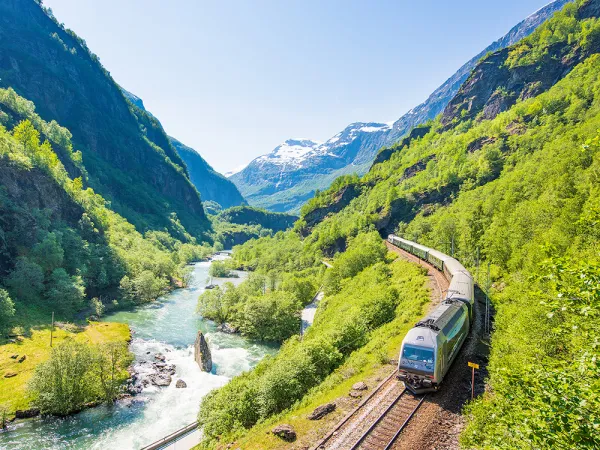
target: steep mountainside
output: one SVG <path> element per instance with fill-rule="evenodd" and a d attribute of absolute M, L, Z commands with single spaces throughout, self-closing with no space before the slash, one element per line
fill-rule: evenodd
<path fill-rule="evenodd" d="M 280 158 L 279 146 L 269 154 L 255 159 L 243 170 L 229 177 L 238 187 L 250 204 L 277 211 L 288 211 L 297 212 L 302 204 L 314 194 L 315 190 L 327 188 L 335 178 L 341 175 L 355 173 L 362 175 L 367 171 L 380 148 L 394 144 L 412 128 L 434 118 L 441 113 L 480 59 L 489 52 L 497 50 L 513 44 L 528 35 L 556 11 L 571 0 L 556 0 L 533 14 L 518 24 L 500 39 L 493 43 L 465 64 L 424 102 L 404 115 L 391 125 L 366 123 L 352 124 L 323 144 L 307 143 L 308 147 L 296 158 Z"/>
<path fill-rule="evenodd" d="M 170 141 L 173 146 L 186 164 L 190 179 L 199 191 L 203 201 L 214 201 L 224 208 L 246 204 L 244 199 L 235 184 L 216 171 L 202 158 L 198 152 L 182 143 L 171 136 Z"/>
<path fill-rule="evenodd" d="M 335 176 L 348 172 L 364 172 L 370 163 L 372 156 L 385 142 L 386 131 L 390 129 L 390 125 L 375 123 L 354 123 L 324 143 L 303 139 L 290 139 L 275 148 L 270 154 L 262 156 L 254 160 L 243 170 L 230 177 L 251 204 L 280 212 L 297 210 L 301 204 L 313 195 L 315 189 L 326 188 Z"/>
<path fill-rule="evenodd" d="M 250 242 L 235 251 L 234 258 L 277 280 L 297 275 L 325 255 L 334 257 L 333 268 L 326 271 L 322 279 L 325 296 L 318 308 L 315 323 L 302 340 L 291 339 L 269 363 L 212 393 L 202 402 L 199 419 L 210 442 L 202 448 L 216 448 L 234 440 L 242 448 L 284 449 L 286 444 L 268 432 L 276 424 L 290 424 L 296 431 L 295 446 L 309 446 L 332 430 L 308 424 L 307 416 L 316 406 L 347 397 L 352 383 L 345 384 L 352 375 L 362 380 L 370 368 L 378 366 L 360 352 L 380 352 L 380 362 L 397 357 L 399 344 L 387 348 L 377 340 L 377 330 L 365 328 L 377 307 L 392 301 L 385 320 L 401 319 L 412 325 L 404 304 L 398 308 L 384 290 L 403 275 L 396 273 L 363 291 L 367 278 L 377 278 L 367 267 L 378 259 L 367 250 L 375 243 L 367 231 L 378 230 L 377 242 L 391 232 L 454 255 L 469 269 L 481 289 L 486 289 L 492 304 L 489 332 L 470 330 L 475 362 L 479 364 L 477 398 L 463 406 L 441 402 L 427 413 L 430 431 L 419 431 L 419 442 L 428 448 L 440 444 L 440 434 L 461 432 L 460 447 L 472 449 L 557 448 L 598 448 L 600 415 L 600 228 L 600 0 L 576 0 L 518 44 L 489 56 L 477 67 L 477 83 L 465 82 L 459 97 L 472 85 L 497 86 L 522 74 L 537 74 L 524 80 L 528 83 L 540 82 L 540 90 L 496 114 L 471 116 L 448 128 L 440 116 L 428 124 L 421 137 L 402 143 L 403 150 L 374 165 L 364 177 L 346 176 L 308 203 L 294 231 Z M 371 294 L 377 299 L 355 320 L 334 307 L 340 291 L 347 309 L 356 308 Z M 341 342 L 351 346 L 361 339 L 361 348 L 353 347 L 346 362 L 328 361 L 321 355 L 335 355 Z M 579 61 L 550 84 L 544 84 L 549 73 L 575 56 Z M 317 329 L 343 320 L 345 330 L 354 330 L 350 336 Z M 329 347 L 323 353 L 303 347 L 309 336 Z M 496 89 L 478 91 L 478 105 L 487 105 Z M 441 387 L 450 396 L 464 388 L 459 381 Z M 486 61 L 507 53 L 501 72 Z M 251 301 L 273 299 L 273 292 L 266 292 Z M 385 343 L 406 331 L 387 332 Z M 484 305 L 477 301 L 475 311 L 483 315 Z M 268 405 L 257 412 L 251 405 Z"/>
<path fill-rule="evenodd" d="M 204 213 L 197 191 L 187 177 L 185 165 L 169 141 L 157 120 L 126 100 L 118 86 L 81 39 L 60 25 L 33 0 L 5 0 L 0 3 L 0 81 L 1 87 L 12 87 L 20 94 L 34 102 L 40 115 L 47 120 L 55 119 L 71 131 L 75 147 L 81 150 L 89 175 L 89 184 L 111 201 L 113 207 L 141 229 L 153 228 L 177 230 L 177 218 L 192 234 L 201 235 L 210 225 Z"/>

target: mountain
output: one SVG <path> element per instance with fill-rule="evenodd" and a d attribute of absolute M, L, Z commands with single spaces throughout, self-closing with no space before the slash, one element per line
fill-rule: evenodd
<path fill-rule="evenodd" d="M 0 87 L 12 87 L 17 93 L 33 102 L 39 115 L 47 121 L 55 120 L 70 130 L 74 147 L 81 151 L 89 176 L 83 181 L 111 202 L 112 207 L 142 231 L 149 229 L 168 229 L 177 234 L 182 226 L 195 236 L 202 236 L 211 226 L 206 217 L 197 191 L 189 179 L 185 164 L 173 147 L 158 121 L 139 107 L 127 101 L 117 84 L 83 40 L 59 23 L 50 11 L 34 0 L 5 0 L 0 3 Z"/>
<path fill-rule="evenodd" d="M 171 143 L 186 164 L 189 174 L 190 179 L 199 191 L 203 201 L 214 201 L 224 208 L 246 204 L 245 200 L 234 183 L 213 169 L 202 157 L 198 152 L 182 143 L 173 137 L 169 137 Z"/>
<path fill-rule="evenodd" d="M 450 368 L 442 388 L 452 396 L 452 409 L 444 402 L 434 407 L 430 417 L 444 417 L 444 421 L 424 420 L 418 448 L 518 449 L 527 448 L 599 449 L 600 303 L 600 0 L 579 0 L 568 5 L 528 37 L 505 49 L 499 49 L 481 59 L 443 112 L 424 126 L 414 128 L 392 157 L 379 161 L 363 177 L 345 176 L 307 203 L 293 231 L 249 242 L 234 251 L 233 260 L 275 280 L 295 279 L 295 284 L 321 286 L 325 296 L 317 308 L 316 319 L 302 339 L 288 341 L 277 355 L 203 399 L 198 418 L 212 449 L 234 440 L 242 448 L 259 448 L 276 422 L 294 428 L 299 447 L 315 441 L 315 429 L 306 428 L 306 412 L 330 402 L 341 405 L 351 385 L 359 380 L 370 385 L 397 354 L 407 329 L 428 309 L 429 295 L 420 296 L 418 279 L 408 272 L 420 266 L 400 259 L 386 264 L 384 240 L 390 232 L 454 256 L 465 266 L 478 285 L 472 327 L 459 356 L 465 361 Z M 235 311 L 250 310 L 255 302 L 276 302 L 276 294 L 287 299 L 284 285 L 238 300 Z M 475 399 L 459 384 L 470 375 L 466 361 L 478 363 Z M 324 255 L 332 258 L 333 265 L 321 278 L 310 274 L 318 271 Z M 327 436 L 332 428 L 324 426 L 317 432 Z M 256 413 L 255 402 L 270 406 Z"/>
<path fill-rule="evenodd" d="M 529 35 L 542 23 L 571 0 L 556 0 L 537 11 L 515 26 L 504 36 L 493 43 L 465 64 L 451 77 L 430 95 L 425 102 L 409 111 L 391 125 L 382 124 L 360 123 L 352 124 L 326 142 L 320 150 L 318 145 L 308 144 L 315 151 L 300 152 L 299 158 L 282 158 L 278 156 L 278 146 L 273 152 L 255 159 L 245 168 L 230 177 L 250 204 L 263 207 L 275 211 L 290 211 L 297 212 L 302 204 L 314 195 L 314 191 L 327 188 L 335 178 L 341 175 L 355 173 L 362 175 L 367 171 L 381 147 L 393 145 L 412 128 L 433 119 L 442 112 L 467 78 L 479 60 L 488 53 L 511 45 Z"/>
<path fill-rule="evenodd" d="M 246 204 L 245 200 L 238 190 L 236 186 L 224 176 L 214 170 L 202 157 L 197 151 L 174 138 L 169 135 L 169 141 L 186 164 L 190 179 L 199 192 L 203 201 L 214 201 L 224 208 Z M 123 94 L 132 104 L 146 112 L 150 116 L 154 118 L 158 121 L 152 113 L 146 109 L 142 99 L 121 87 Z"/>
<path fill-rule="evenodd" d="M 364 172 L 370 164 L 372 157 L 385 142 L 387 134 L 391 128 L 389 124 L 373 123 L 353 123 L 342 131 L 323 143 L 305 139 L 290 139 L 278 146 L 269 154 L 256 158 L 243 170 L 230 177 L 251 204 L 279 212 L 296 211 L 300 205 L 313 196 L 315 189 L 326 188 L 334 178 L 345 173 Z"/>

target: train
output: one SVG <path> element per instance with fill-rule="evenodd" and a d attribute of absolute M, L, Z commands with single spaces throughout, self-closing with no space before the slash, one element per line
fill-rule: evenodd
<path fill-rule="evenodd" d="M 437 391 L 469 333 L 474 315 L 474 280 L 469 271 L 456 259 L 438 251 L 394 235 L 389 235 L 387 242 L 429 263 L 442 273 L 450 284 L 443 301 L 429 314 L 415 325 L 407 334 L 402 343 L 398 360 L 398 377 L 414 394 Z"/>

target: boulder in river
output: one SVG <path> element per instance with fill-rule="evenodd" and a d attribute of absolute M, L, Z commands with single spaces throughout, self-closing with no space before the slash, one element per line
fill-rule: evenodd
<path fill-rule="evenodd" d="M 15 418 L 19 419 L 32 418 L 37 416 L 40 414 L 40 410 L 36 408 L 29 408 L 31 409 L 21 410 L 16 410 L 15 413 Z"/>
<path fill-rule="evenodd" d="M 159 353 L 155 355 L 154 358 L 159 361 L 164 362 L 166 359 L 164 355 L 160 353 Z"/>
<path fill-rule="evenodd" d="M 319 420 L 326 415 L 332 412 L 336 409 L 336 404 L 334 403 L 327 403 L 316 408 L 307 418 L 310 420 Z"/>
<path fill-rule="evenodd" d="M 238 333 L 238 329 L 228 323 L 224 323 L 217 326 L 217 330 L 228 334 L 234 334 Z"/>
<path fill-rule="evenodd" d="M 176 383 L 176 388 L 187 388 L 187 385 L 185 381 L 181 379 L 178 379 Z"/>
<path fill-rule="evenodd" d="M 160 374 L 156 374 L 151 376 L 150 378 L 153 384 L 157 386 L 168 386 L 170 385 L 172 380 L 170 375 L 161 373 Z"/>
<path fill-rule="evenodd" d="M 291 442 L 296 440 L 296 433 L 294 429 L 291 425 L 285 424 L 281 424 L 272 429 L 272 433 L 277 436 L 286 441 Z"/>
<path fill-rule="evenodd" d="M 198 331 L 197 337 L 194 346 L 194 358 L 200 367 L 202 371 L 211 372 L 212 368 L 212 358 L 209 346 L 202 332 Z"/>

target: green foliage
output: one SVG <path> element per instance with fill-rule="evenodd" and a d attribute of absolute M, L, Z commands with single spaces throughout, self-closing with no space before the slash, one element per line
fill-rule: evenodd
<path fill-rule="evenodd" d="M 300 312 L 301 306 L 289 293 L 282 291 L 271 291 L 264 295 L 256 297 L 251 297 L 245 302 L 239 318 L 236 322 L 239 326 L 241 332 L 251 338 L 267 341 L 274 341 L 281 342 L 298 332 L 300 328 Z"/>
<path fill-rule="evenodd" d="M 130 302 L 139 303 L 151 301 L 161 295 L 169 288 L 171 280 L 185 276 L 185 265 L 191 261 L 205 259 L 213 250 L 206 244 L 200 246 L 186 231 L 175 214 L 170 215 L 171 231 L 150 231 L 143 235 L 136 230 L 134 226 L 110 209 L 106 200 L 88 187 L 87 173 L 81 161 L 81 154 L 73 151 L 70 132 L 54 122 L 45 122 L 35 113 L 33 104 L 21 98 L 11 89 L 0 89 L 0 105 L 8 105 L 10 109 L 27 118 L 15 125 L 11 132 L 0 126 L 0 166 L 5 171 L 16 171 L 16 176 L 32 184 L 22 186 L 23 194 L 17 199 L 9 192 L 1 192 L 3 221 L 13 226 L 4 229 L 4 240 L 8 243 L 11 256 L 5 264 L 8 275 L 3 281 L 15 303 L 35 303 L 40 307 L 55 310 L 66 318 L 86 305 L 86 299 L 102 298 L 109 303 L 121 295 Z M 81 176 L 72 179 L 54 150 L 53 144 L 69 157 L 69 164 L 76 166 Z M 30 201 L 30 192 L 51 189 L 55 190 L 41 196 L 41 208 L 37 197 Z M 94 309 L 99 310 L 102 306 L 96 303 Z M 41 144 L 42 135 L 47 139 Z"/>
<path fill-rule="evenodd" d="M 302 206 L 300 214 L 301 218 L 303 218 L 308 214 L 314 210 L 329 205 L 339 194 L 343 189 L 349 186 L 360 186 L 360 177 L 356 174 L 349 175 L 344 175 L 336 178 L 330 186 L 325 191 L 316 191 L 311 199 Z"/>
<path fill-rule="evenodd" d="M 11 318 L 15 315 L 15 311 L 14 304 L 6 290 L 0 288 L 0 331 L 2 331 L 9 325 Z"/>
<path fill-rule="evenodd" d="M 225 278 L 232 277 L 232 273 L 225 261 L 221 261 L 215 260 L 211 264 L 209 271 L 209 275 L 213 277 L 221 278 Z"/>
<path fill-rule="evenodd" d="M 333 294 L 339 291 L 342 280 L 353 277 L 360 272 L 366 267 L 383 260 L 387 252 L 386 248 L 382 243 L 381 239 L 378 233 L 374 232 L 362 233 L 351 239 L 346 251 L 342 253 L 338 253 L 334 259 L 333 268 L 326 273 L 324 284 L 326 294 Z"/>
<path fill-rule="evenodd" d="M 402 315 L 414 305 L 418 307 L 426 296 L 420 291 L 425 281 L 418 267 L 396 262 L 389 264 L 380 262 L 365 268 L 353 278 L 343 279 L 340 293 L 324 298 L 314 322 L 302 339 L 291 338 L 286 341 L 277 355 L 263 360 L 253 371 L 235 378 L 225 386 L 208 394 L 202 401 L 199 416 L 208 444 L 222 437 L 222 442 L 264 420 L 291 407 L 312 389 L 321 384 L 357 350 L 369 342 L 371 335 L 383 325 Z M 277 296 L 284 297 L 284 291 L 273 291 L 264 295 L 251 297 L 250 305 L 255 298 L 268 303 Z M 255 277 L 240 285 L 239 289 L 248 289 L 255 292 L 261 290 L 259 280 Z M 221 305 L 228 303 L 222 298 Z M 263 320 L 269 320 L 266 313 Z M 269 309 L 261 305 L 261 310 Z M 244 285 L 253 284 L 252 288 Z"/>
<path fill-rule="evenodd" d="M 36 366 L 34 374 L 30 382 L 30 389 L 35 397 L 34 403 L 39 407 L 42 413 L 64 416 L 82 409 L 86 403 L 102 400 L 108 402 L 116 399 L 127 376 L 126 368 L 131 362 L 131 356 L 124 344 L 116 343 L 110 343 L 97 346 L 81 343 L 71 339 L 66 339 L 63 343 L 53 348 L 49 359 Z"/>

